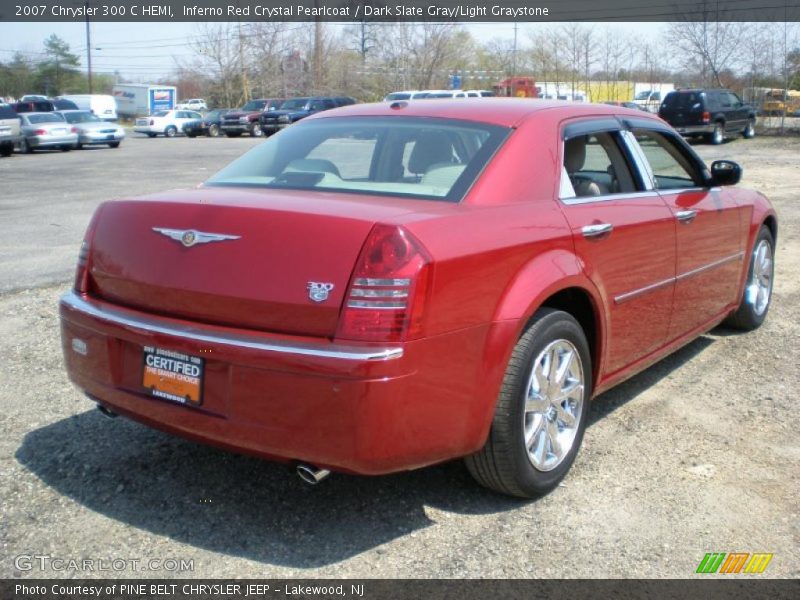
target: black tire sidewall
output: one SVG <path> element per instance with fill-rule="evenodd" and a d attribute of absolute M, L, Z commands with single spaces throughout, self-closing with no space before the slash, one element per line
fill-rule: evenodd
<path fill-rule="evenodd" d="M 524 491 L 532 495 L 539 495 L 550 491 L 569 471 L 578 453 L 587 423 L 592 385 L 592 368 L 588 343 L 582 329 L 575 319 L 566 313 L 559 311 L 555 311 L 546 315 L 532 326 L 534 333 L 530 343 L 525 350 L 524 361 L 525 368 L 517 375 L 513 384 L 513 405 L 510 412 L 510 419 L 518 424 L 514 429 L 513 449 L 516 480 Z M 557 339 L 567 339 L 577 348 L 582 363 L 584 374 L 584 396 L 580 414 L 578 430 L 571 449 L 566 457 L 555 469 L 545 472 L 537 470 L 529 460 L 524 440 L 524 409 L 526 388 L 534 361 L 548 344 Z"/>

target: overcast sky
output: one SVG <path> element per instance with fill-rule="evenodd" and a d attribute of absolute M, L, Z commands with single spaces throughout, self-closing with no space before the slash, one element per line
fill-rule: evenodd
<path fill-rule="evenodd" d="M 91 23 L 93 72 L 113 73 L 115 69 L 120 71 L 126 78 L 145 81 L 166 75 L 173 69 L 177 58 L 188 58 L 192 54 L 185 41 L 196 32 L 196 24 L 192 23 Z M 85 68 L 86 56 L 85 23 L 0 23 L 0 62 L 10 60 L 16 50 L 35 55 L 42 52 L 43 40 L 53 32 L 69 44 L 73 52 L 79 55 Z M 471 24 L 466 27 L 479 41 L 487 41 L 493 38 L 514 38 L 514 23 L 488 23 L 484 24 Z M 621 35 L 657 36 L 667 25 L 660 23 L 604 24 L 592 24 L 597 29 L 613 28 L 620 31 Z M 539 27 L 552 27 L 558 24 L 526 24 L 520 23 L 518 36 L 521 46 L 527 42 L 527 31 Z M 352 23 L 331 23 L 327 26 L 340 29 Z"/>

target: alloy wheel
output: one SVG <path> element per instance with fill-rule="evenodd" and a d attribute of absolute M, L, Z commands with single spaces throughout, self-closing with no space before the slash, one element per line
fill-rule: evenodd
<path fill-rule="evenodd" d="M 753 252 L 753 265 L 751 278 L 747 290 L 747 300 L 752 304 L 754 312 L 758 315 L 762 315 L 766 310 L 769 304 L 772 289 L 774 264 L 772 250 L 771 246 L 768 240 L 762 239 L 756 246 Z"/>

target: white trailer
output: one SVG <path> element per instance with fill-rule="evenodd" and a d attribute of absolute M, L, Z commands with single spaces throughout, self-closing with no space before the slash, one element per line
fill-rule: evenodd
<path fill-rule="evenodd" d="M 177 93 L 177 88 L 173 86 L 149 84 L 118 84 L 113 87 L 112 93 L 116 101 L 118 115 L 125 117 L 148 116 L 155 112 L 165 110 L 171 110 L 175 108 Z"/>
<path fill-rule="evenodd" d="M 671 83 L 635 83 L 634 88 L 634 103 L 646 109 L 648 112 L 657 113 L 662 102 L 668 93 L 675 90 L 675 85 Z"/>
<path fill-rule="evenodd" d="M 100 119 L 112 121 L 117 120 L 117 105 L 114 97 L 110 95 L 90 94 L 75 94 L 73 95 L 64 95 L 58 97 L 74 102 L 81 110 L 89 110 Z"/>

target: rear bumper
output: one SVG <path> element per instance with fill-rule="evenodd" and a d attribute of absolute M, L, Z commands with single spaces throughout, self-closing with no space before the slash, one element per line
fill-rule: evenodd
<path fill-rule="evenodd" d="M 486 431 L 486 401 L 495 394 L 487 394 L 482 360 L 489 324 L 397 346 L 344 345 L 322 340 L 236 330 L 153 316 L 70 293 L 60 303 L 63 354 L 70 379 L 85 392 L 114 411 L 151 426 L 193 440 L 280 461 L 302 461 L 335 470 L 365 474 L 381 474 L 420 467 L 475 452 L 482 444 Z M 205 358 L 205 378 L 202 406 L 195 408 L 152 397 L 142 386 L 142 347 L 148 345 Z"/>
<path fill-rule="evenodd" d="M 78 141 L 78 134 L 68 134 L 70 135 L 56 136 L 32 136 L 27 138 L 27 141 L 30 146 L 34 148 L 61 147 L 67 146 L 72 147 L 76 145 Z"/>
<path fill-rule="evenodd" d="M 91 132 L 79 134 L 79 142 L 84 145 L 99 144 L 106 144 L 124 140 L 125 136 L 124 132 L 107 133 Z"/>
<path fill-rule="evenodd" d="M 715 125 L 712 123 L 707 124 L 696 125 L 680 126 L 674 126 L 675 130 L 682 135 L 686 135 L 707 134 L 713 133 Z"/>

